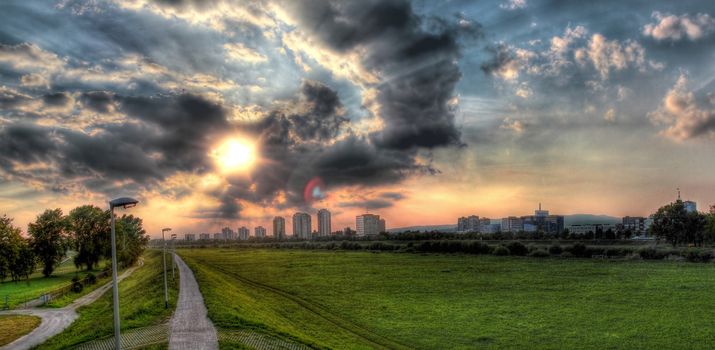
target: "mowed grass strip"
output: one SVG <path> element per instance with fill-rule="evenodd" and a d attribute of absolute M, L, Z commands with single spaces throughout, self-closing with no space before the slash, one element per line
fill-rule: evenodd
<path fill-rule="evenodd" d="M 0 318 L 0 346 L 6 345 L 27 334 L 37 327 L 41 323 L 41 319 L 35 316 L 21 315 L 2 315 Z"/>
<path fill-rule="evenodd" d="M 314 346 L 337 348 L 369 348 L 374 346 L 358 335 L 328 321 L 310 309 L 317 308 L 379 336 L 413 348 L 531 348 L 617 348 L 633 349 L 654 348 L 715 349 L 715 329 L 709 326 L 714 321 L 715 289 L 715 264 L 699 264 L 662 261 L 610 261 L 570 259 L 543 259 L 485 256 L 328 251 L 221 249 L 195 249 L 179 251 L 195 272 L 212 319 L 221 328 L 256 328 L 291 336 Z"/>
<path fill-rule="evenodd" d="M 136 328 L 168 322 L 175 308 L 178 294 L 178 285 L 179 277 L 177 272 L 176 279 L 172 281 L 171 276 L 169 255 L 167 253 L 167 265 L 169 288 L 169 308 L 165 308 L 164 303 L 163 275 L 161 255 L 161 251 L 147 251 L 144 255 L 144 266 L 137 269 L 133 274 L 122 281 L 119 285 L 121 326 L 122 330 Z M 64 331 L 41 345 L 36 349 L 65 349 L 84 342 L 113 335 L 113 317 L 112 294 L 111 289 L 93 303 L 78 309 L 80 316 L 73 324 Z"/>

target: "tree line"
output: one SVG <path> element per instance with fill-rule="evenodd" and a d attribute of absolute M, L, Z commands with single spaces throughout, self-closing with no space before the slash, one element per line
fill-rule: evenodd
<path fill-rule="evenodd" d="M 715 243 L 715 213 L 712 211 L 707 214 L 696 211 L 688 211 L 685 207 L 684 202 L 679 199 L 674 202 L 659 208 L 653 216 L 653 223 L 650 228 L 651 233 L 660 239 L 663 239 L 674 246 L 681 245 L 689 245 L 700 246 Z"/>
<path fill-rule="evenodd" d="M 8 278 L 14 281 L 28 279 L 38 265 L 42 268 L 43 275 L 47 277 L 51 275 L 59 263 L 66 257 L 69 250 L 76 251 L 73 262 L 77 268 L 95 269 L 102 259 L 111 257 L 110 237 L 111 233 L 109 210 L 104 210 L 92 205 L 85 205 L 74 208 L 66 216 L 61 209 L 47 209 L 36 217 L 35 221 L 29 224 L 27 231 L 28 237 L 23 237 L 20 228 L 13 225 L 13 219 L 6 216 L 0 217 L 0 282 Z M 115 226 L 117 239 L 117 261 L 120 266 L 131 266 L 139 259 L 149 240 L 141 219 L 132 215 L 124 215 L 116 218 Z"/>

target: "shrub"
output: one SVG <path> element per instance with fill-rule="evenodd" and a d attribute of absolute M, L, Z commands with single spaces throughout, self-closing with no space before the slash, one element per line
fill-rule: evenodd
<path fill-rule="evenodd" d="M 540 257 L 538 258 L 548 257 L 550 256 L 548 252 L 542 249 L 536 249 L 529 253 L 529 256 L 532 257 Z"/>
<path fill-rule="evenodd" d="M 587 247 L 582 243 L 576 243 L 571 247 L 570 251 L 573 256 L 578 257 L 586 257 L 587 255 Z"/>
<path fill-rule="evenodd" d="M 549 253 L 553 255 L 560 255 L 563 251 L 562 247 L 560 245 L 556 244 L 549 247 Z"/>
<path fill-rule="evenodd" d="M 92 273 L 88 273 L 85 278 L 87 284 L 92 285 L 96 284 L 97 280 L 96 276 Z"/>
<path fill-rule="evenodd" d="M 668 252 L 659 251 L 654 248 L 650 247 L 646 247 L 639 250 L 638 253 L 642 259 L 653 260 L 659 260 L 663 259 L 670 254 L 666 253 Z"/>
<path fill-rule="evenodd" d="M 713 257 L 712 251 L 702 251 L 698 249 L 689 249 L 684 252 L 684 256 L 687 261 L 692 262 L 701 262 L 705 263 L 710 261 Z"/>
<path fill-rule="evenodd" d="M 493 250 L 493 254 L 497 256 L 505 256 L 510 255 L 510 250 L 506 247 L 502 246 L 498 246 Z"/>
<path fill-rule="evenodd" d="M 565 251 L 563 252 L 562 252 L 560 256 L 563 258 L 571 258 L 575 256 L 570 252 L 566 251 Z"/>
<path fill-rule="evenodd" d="M 492 250 L 492 248 L 488 245 L 481 242 L 472 242 L 468 244 L 467 248 L 467 252 L 471 254 L 490 254 Z"/>
<path fill-rule="evenodd" d="M 511 255 L 520 256 L 524 256 L 528 254 L 528 249 L 525 245 L 520 242 L 516 241 L 512 242 L 510 242 L 506 247 L 509 251 Z"/>
<path fill-rule="evenodd" d="M 76 293 L 78 293 L 82 291 L 83 287 L 82 282 L 81 284 L 80 279 L 78 276 L 74 276 L 72 279 L 72 281 L 71 290 Z"/>

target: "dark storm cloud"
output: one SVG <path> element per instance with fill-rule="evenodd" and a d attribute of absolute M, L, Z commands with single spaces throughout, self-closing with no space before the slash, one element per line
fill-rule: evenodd
<path fill-rule="evenodd" d="M 106 113 L 110 111 L 110 107 L 113 102 L 114 98 L 114 94 L 110 92 L 106 91 L 90 91 L 82 93 L 80 97 L 80 101 L 84 107 L 88 108 L 91 110 L 101 113 Z"/>
<path fill-rule="evenodd" d="M 341 115 L 342 105 L 338 96 L 335 91 L 320 83 L 312 81 L 304 81 L 301 87 L 301 91 L 303 98 L 302 104 L 308 109 L 302 114 L 294 114 L 287 117 L 295 127 L 293 129 L 300 138 L 304 140 L 327 140 L 336 137 L 340 127 L 349 120 Z"/>
<path fill-rule="evenodd" d="M 419 147 L 430 148 L 461 144 L 459 131 L 454 122 L 454 112 L 449 102 L 454 96 L 455 85 L 462 76 L 456 62 L 460 57 L 460 38 L 480 36 L 478 25 L 467 26 L 451 25 L 440 19 L 423 19 L 414 13 L 410 3 L 406 1 L 356 1 L 350 2 L 303 1 L 288 3 L 297 14 L 301 27 L 319 38 L 332 49 L 343 53 L 358 48 L 365 49 L 363 63 L 368 69 L 379 72 L 385 77 L 377 87 L 379 93 L 380 113 L 385 125 L 384 129 L 372 135 L 372 141 L 381 148 L 403 150 Z"/>
<path fill-rule="evenodd" d="M 56 92 L 52 93 L 49 93 L 42 96 L 42 100 L 44 104 L 48 106 L 59 107 L 63 107 L 68 105 L 72 100 L 68 94 L 64 92 Z"/>
<path fill-rule="evenodd" d="M 0 161 L 6 170 L 12 170 L 12 161 L 28 164 L 46 160 L 53 156 L 57 149 L 52 130 L 44 127 L 32 124 L 16 123 L 17 124 L 4 125 L 0 130 Z"/>

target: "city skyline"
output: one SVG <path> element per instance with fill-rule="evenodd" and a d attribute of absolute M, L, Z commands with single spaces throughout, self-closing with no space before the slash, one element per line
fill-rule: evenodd
<path fill-rule="evenodd" d="M 704 212 L 715 202 L 713 144 L 715 137 L 715 2 L 697 1 L 565 3 L 542 0 L 444 1 L 328 1 L 320 2 L 269 0 L 240 2 L 49 0 L 5 3 L 0 18 L 0 211 L 24 230 L 43 210 L 93 204 L 106 210 L 108 199 L 127 196 L 140 200 L 129 213 L 142 217 L 148 233 L 156 238 L 167 225 L 179 232 L 220 232 L 223 227 L 273 228 L 272 218 L 329 208 L 331 229 L 355 226 L 355 216 L 377 212 L 392 227 L 445 224 L 472 213 L 491 218 L 528 215 L 539 201 L 559 215 L 586 214 L 643 217 L 673 200 L 677 187 Z"/>

